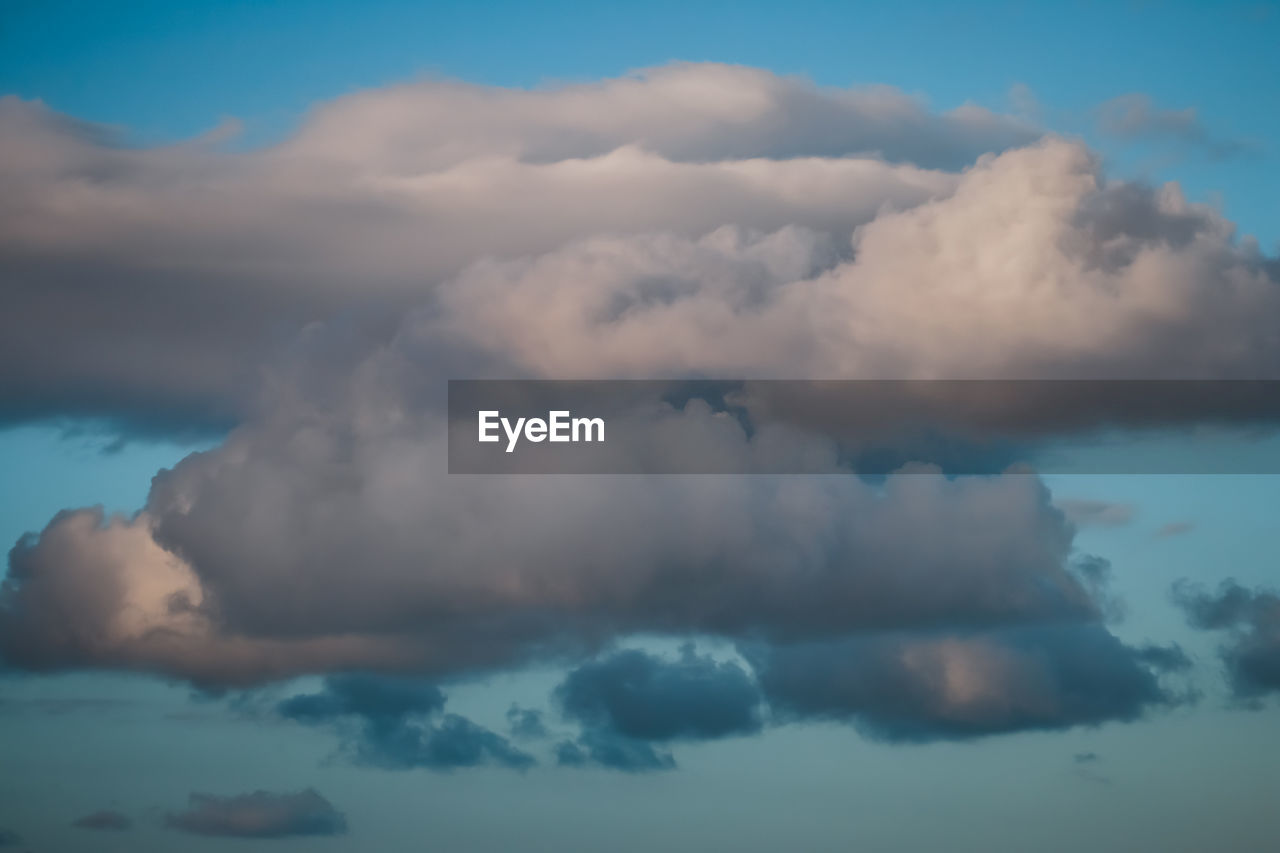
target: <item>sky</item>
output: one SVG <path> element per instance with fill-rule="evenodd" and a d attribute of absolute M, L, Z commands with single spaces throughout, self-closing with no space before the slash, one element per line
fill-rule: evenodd
<path fill-rule="evenodd" d="M 777 850 L 1267 850 L 1273 847 L 1280 605 L 1273 529 L 1280 475 L 1204 473 L 1205 446 L 1179 433 L 1160 473 L 1126 474 L 1122 463 L 959 478 L 924 472 L 863 481 L 835 462 L 823 476 L 469 476 L 447 473 L 443 384 L 455 378 L 1278 379 L 1279 231 L 1280 7 L 1267 3 L 577 3 L 9 2 L 0 9 L 0 538 L 11 548 L 0 607 L 0 846 L 17 850 Z M 685 409 L 656 425 L 647 411 L 624 425 L 671 459 L 698 445 L 754 462 L 828 446 L 819 421 L 771 444 Z M 1036 414 L 1044 447 L 1058 447 L 1078 414 L 1049 403 Z"/>

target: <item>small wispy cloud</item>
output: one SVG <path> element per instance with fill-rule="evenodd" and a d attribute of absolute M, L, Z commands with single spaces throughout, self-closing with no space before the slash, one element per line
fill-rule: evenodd
<path fill-rule="evenodd" d="M 1167 523 L 1163 525 L 1156 530 L 1154 535 L 1158 538 L 1168 538 L 1181 535 L 1190 532 L 1195 528 L 1195 522 L 1184 520 Z"/>
<path fill-rule="evenodd" d="M 1119 96 L 1103 103 L 1097 108 L 1097 123 L 1100 131 L 1111 136 L 1133 140 L 1167 140 L 1199 149 L 1213 159 L 1218 160 L 1258 153 L 1259 147 L 1254 141 L 1219 136 L 1209 131 L 1195 108 L 1172 109 L 1159 107 L 1150 96 L 1142 93 L 1132 93 Z"/>
<path fill-rule="evenodd" d="M 1132 504 L 1118 503 L 1092 499 L 1065 499 L 1055 500 L 1054 505 L 1077 527 L 1091 526 L 1110 527 L 1122 526 L 1131 522 L 1137 514 Z"/>

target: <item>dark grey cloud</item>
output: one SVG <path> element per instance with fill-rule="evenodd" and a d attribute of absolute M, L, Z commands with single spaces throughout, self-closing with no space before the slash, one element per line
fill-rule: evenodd
<path fill-rule="evenodd" d="M 1237 156 L 1259 153 L 1258 145 L 1245 140 L 1225 138 L 1214 134 L 1204 125 L 1195 108 L 1169 109 L 1158 106 L 1150 96 L 1140 93 L 1132 93 L 1111 99 L 1100 106 L 1097 111 L 1099 128 L 1105 133 L 1122 138 L 1168 140 L 1198 149 L 1214 159 L 1225 159 Z"/>
<path fill-rule="evenodd" d="M 566 740 L 557 745 L 555 752 L 557 763 L 564 767 L 577 767 L 597 766 L 630 773 L 642 773 L 676 769 L 675 758 L 666 750 L 656 747 L 650 742 L 617 735 L 608 731 L 590 730 L 585 732 L 576 740 Z"/>
<path fill-rule="evenodd" d="M 1212 593 L 1184 581 L 1175 585 L 1173 591 L 1174 600 L 1184 611 L 1191 625 L 1199 629 L 1225 632 L 1226 638 L 1220 652 L 1232 690 L 1237 698 L 1246 702 L 1255 701 L 1280 689 L 1280 594 L 1268 589 L 1250 589 L 1228 579 Z"/>
<path fill-rule="evenodd" d="M 456 714 L 442 713 L 446 697 L 434 686 L 409 679 L 361 674 L 327 677 L 321 693 L 296 695 L 277 704 L 278 715 L 304 724 L 334 726 L 343 739 L 343 749 L 355 763 L 389 769 L 425 768 L 442 771 L 491 764 L 524 771 L 536 763 L 532 756 L 513 746 L 507 739 Z"/>
<path fill-rule="evenodd" d="M 1164 663 L 1125 645 L 1097 624 L 1012 627 L 984 633 L 952 635 L 886 635 L 849 638 L 834 642 L 743 648 L 756 665 L 760 683 L 779 719 L 829 719 L 849 722 L 867 735 L 890 741 L 918 742 L 967 739 L 1014 731 L 1060 729 L 1139 719 L 1146 711 L 1179 702 L 1180 697 L 1161 686 L 1155 665 Z"/>
<path fill-rule="evenodd" d="M 281 702 L 276 710 L 283 716 L 301 722 L 323 722 L 346 716 L 356 716 L 372 720 L 390 719 L 394 720 L 413 715 L 428 715 L 441 711 L 447 699 L 437 686 L 416 680 L 363 674 L 345 674 L 327 677 L 324 691 L 314 694 L 299 694 Z"/>
<path fill-rule="evenodd" d="M 565 717 L 580 725 L 582 732 L 576 741 L 563 741 L 556 749 L 557 762 L 563 766 L 596 765 L 629 772 L 643 772 L 675 768 L 675 758 L 656 745 L 676 741 L 701 741 L 756 733 L 762 729 L 764 708 L 761 694 L 750 674 L 734 662 L 721 662 L 699 655 L 691 644 L 685 646 L 676 660 L 668 660 L 638 649 L 619 650 L 585 663 L 571 671 L 553 694 Z"/>
<path fill-rule="evenodd" d="M 1100 756 L 1094 752 L 1084 752 L 1080 753 L 1076 753 L 1073 758 L 1074 762 L 1078 764 L 1096 763 L 1096 762 L 1100 761 Z"/>
<path fill-rule="evenodd" d="M 1158 671 L 1171 673 L 1188 671 L 1192 665 L 1191 659 L 1181 647 L 1176 642 L 1165 645 L 1150 644 L 1136 647 L 1132 650 L 1138 660 Z"/>
<path fill-rule="evenodd" d="M 542 711 L 535 709 L 522 708 L 513 703 L 506 715 L 511 736 L 518 739 L 531 740 L 547 737 L 549 733 L 544 721 Z"/>
<path fill-rule="evenodd" d="M 124 831 L 133 828 L 133 822 L 131 818 L 119 812 L 111 810 L 102 810 L 81 817 L 72 822 L 72 826 L 84 829 L 110 831 Z"/>
<path fill-rule="evenodd" d="M 576 667 L 555 690 L 555 697 L 565 716 L 586 728 L 646 741 L 703 740 L 755 733 L 762 727 L 762 697 L 750 674 L 734 662 L 721 662 L 698 654 L 689 644 L 673 662 L 637 649 L 620 650 Z"/>
<path fill-rule="evenodd" d="M 20 835 L 10 830 L 0 828 L 0 847 L 5 847 L 16 846 L 22 843 L 22 839 Z"/>
<path fill-rule="evenodd" d="M 347 819 L 324 797 L 312 788 L 295 793 L 274 793 L 260 790 L 247 794 L 224 796 L 202 793 L 191 793 L 187 810 L 168 814 L 164 822 L 168 827 L 195 835 L 269 839 L 299 836 L 332 836 L 347 833 Z"/>

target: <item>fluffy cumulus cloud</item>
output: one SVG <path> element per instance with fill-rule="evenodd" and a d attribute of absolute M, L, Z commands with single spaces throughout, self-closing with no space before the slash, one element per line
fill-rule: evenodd
<path fill-rule="evenodd" d="M 324 797 L 312 788 L 295 793 L 276 793 L 260 790 L 247 794 L 224 796 L 202 793 L 191 793 L 187 810 L 168 814 L 164 822 L 170 828 L 197 835 L 245 838 L 274 839 L 298 836 L 328 836 L 344 834 L 347 830 L 347 819 Z"/>
<path fill-rule="evenodd" d="M 377 430 L 363 438 L 317 425 L 313 431 L 289 432 L 288 447 L 234 434 L 222 449 L 191 457 L 157 478 L 151 507 L 133 520 L 116 519 L 103 527 L 92 512 L 65 514 L 14 552 L 15 571 L 4 591 L 4 650 L 10 662 L 34 668 L 96 665 L 158 670 L 209 684 L 247 684 L 306 672 L 356 668 L 407 669 L 444 674 L 516 664 L 537 654 L 588 650 L 618 633 L 652 631 L 793 639 L 863 630 L 1100 617 L 1096 600 L 1067 562 L 1072 530 L 1034 476 L 950 479 L 929 472 L 900 476 L 879 487 L 851 477 L 672 478 L 664 481 L 606 478 L 445 477 L 439 445 Z M 154 576 L 115 540 L 144 544 L 184 585 L 136 588 L 132 573 Z"/>
<path fill-rule="evenodd" d="M 1228 579 L 1216 591 L 1210 592 L 1182 582 L 1174 587 L 1174 599 L 1184 610 L 1191 625 L 1204 630 L 1224 632 L 1226 639 L 1220 651 L 1227 675 L 1236 697 L 1247 702 L 1255 702 L 1272 693 L 1280 691 L 1280 594 L 1270 589 L 1250 589 Z"/>
<path fill-rule="evenodd" d="M 246 686 L 308 674 L 378 671 L 438 680 L 553 659 L 578 664 L 558 696 L 582 732 L 556 749 L 560 762 L 669 767 L 668 743 L 753 731 L 766 703 L 781 715 L 846 719 L 883 738 L 926 739 L 1127 720 L 1174 700 L 1160 681 L 1172 656 L 1123 645 L 1108 631 L 1104 583 L 1073 551 L 1077 524 L 1115 522 L 1117 510 L 1083 502 L 1057 504 L 1033 474 L 950 478 L 926 469 L 872 483 L 853 477 L 516 477 L 447 475 L 443 379 L 452 377 L 1033 378 L 1275 377 L 1280 361 L 1278 267 L 1218 213 L 1162 188 L 1108 180 L 1085 146 L 972 107 L 938 115 L 893 90 L 829 90 L 752 69 L 677 64 L 605 82 L 523 92 L 433 81 L 352 95 L 321 106 L 290 139 L 266 150 L 226 152 L 203 140 L 161 149 L 131 149 L 105 131 L 17 99 L 0 100 L 0 272 L 0 418 L 90 415 L 149 430 L 227 429 L 220 443 L 156 475 L 144 509 L 129 518 L 69 509 L 15 546 L 0 596 L 0 657 L 32 671 L 96 667 L 158 672 L 209 687 Z M 286 717 L 336 729 L 358 759 L 381 766 L 527 765 L 527 756 L 500 735 L 446 712 L 435 690 L 340 675 L 279 707 Z M 781 454 L 816 454 L 821 472 L 848 474 L 822 436 L 755 434 L 694 404 L 629 424 L 660 453 L 723 453 L 762 463 Z M 674 662 L 600 651 L 629 633 L 719 636 L 740 644 L 752 670 L 691 655 Z M 296 800 L 260 794 L 193 803 L 191 826 L 290 811 Z"/>
<path fill-rule="evenodd" d="M 222 426 L 245 412 L 260 364 L 296 329 L 343 312 L 386 324 L 408 307 L 428 302 L 439 285 L 480 258 L 514 258 L 545 253 L 589 235 L 672 234 L 695 240 L 729 222 L 768 233 L 791 225 L 844 236 L 885 208 L 908 206 L 951 190 L 956 177 L 933 166 L 959 167 L 986 151 L 1028 141 L 1036 132 L 1006 118 L 969 108 L 940 117 L 894 90 L 830 91 L 761 71 L 712 65 L 676 65 L 605 83 L 542 91 L 518 91 L 430 82 L 349 96 L 323 106 L 287 142 L 266 150 L 226 154 L 203 140 L 161 149 L 131 149 L 109 132 L 14 98 L 0 99 L 0 178 L 7 188 L 0 206 L 0 267 L 7 282 L 0 303 L 0 416 L 11 418 L 53 413 L 104 415 L 155 428 Z"/>
<path fill-rule="evenodd" d="M 441 714 L 446 699 L 437 687 L 417 681 L 366 675 L 342 675 L 327 678 L 322 693 L 298 694 L 278 704 L 276 711 L 281 717 L 310 725 L 334 725 L 345 735 L 345 749 L 356 763 L 389 769 L 424 768 L 442 770 L 490 764 L 523 770 L 536 763 L 532 756 L 513 746 L 507 739 L 456 714 Z"/>

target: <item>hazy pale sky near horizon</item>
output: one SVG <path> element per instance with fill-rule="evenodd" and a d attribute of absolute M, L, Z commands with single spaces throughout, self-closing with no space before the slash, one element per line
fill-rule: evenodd
<path fill-rule="evenodd" d="M 915 480 L 882 488 L 825 480 L 694 478 L 660 486 L 574 481 L 497 485 L 441 475 L 435 386 L 458 375 L 598 376 L 1017 375 L 1254 377 L 1279 375 L 1280 7 L 1270 3 L 680 3 L 138 2 L 125 6 L 57 1 L 0 8 L 0 365 L 0 539 L 13 548 L 0 603 L 0 850 L 198 850 L 1268 850 L 1275 846 L 1280 620 L 1274 528 L 1280 476 L 1068 474 Z"/>

